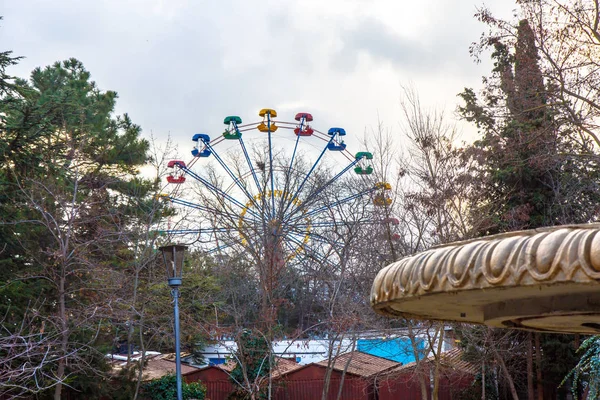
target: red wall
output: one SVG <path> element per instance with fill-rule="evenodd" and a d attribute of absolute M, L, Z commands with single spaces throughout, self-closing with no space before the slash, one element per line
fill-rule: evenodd
<path fill-rule="evenodd" d="M 439 386 L 440 384 L 438 400 L 453 400 L 458 398 L 462 391 L 470 387 L 475 379 L 474 376 L 470 375 L 454 374 L 456 375 L 447 375 L 440 377 Z"/>
<path fill-rule="evenodd" d="M 312 364 L 298 370 L 288 373 L 276 381 L 278 386 L 274 400 L 297 400 L 320 399 L 325 385 L 324 381 L 327 369 L 323 366 Z M 375 400 L 375 395 L 373 389 L 373 385 L 368 381 L 354 375 L 346 374 L 342 390 L 342 399 L 363 400 Z M 331 374 L 328 390 L 328 400 L 335 400 L 337 397 L 342 377 L 342 373 L 334 370 Z"/>
<path fill-rule="evenodd" d="M 373 379 L 369 380 L 350 374 L 345 375 L 341 398 L 355 400 L 394 400 L 398 399 L 407 400 L 421 400 L 421 393 L 418 378 L 411 372 L 377 381 L 378 393 L 377 397 L 374 388 Z M 274 380 L 274 400 L 301 400 L 320 399 L 324 386 L 326 367 L 312 364 L 286 374 Z M 201 381 L 207 388 L 206 400 L 226 400 L 233 387 L 226 372 L 217 367 L 210 367 L 184 376 L 186 382 Z M 454 400 L 463 389 L 469 387 L 474 377 L 469 375 L 440 375 L 439 400 Z M 327 399 L 336 400 L 343 373 L 333 370 L 331 375 Z M 432 395 L 428 384 L 428 398 Z"/>
<path fill-rule="evenodd" d="M 418 377 L 412 374 L 404 374 L 396 377 L 380 381 L 378 385 L 379 396 L 379 400 L 394 400 L 398 399 L 407 400 L 421 400 L 421 389 Z M 427 385 L 428 389 L 427 393 L 427 397 L 430 398 L 431 394 L 429 389 L 429 385 Z"/>
<path fill-rule="evenodd" d="M 421 391 L 419 379 L 414 373 L 407 373 L 382 380 L 378 384 L 379 396 L 379 400 L 394 400 L 398 399 L 407 400 L 421 400 Z M 439 381 L 438 400 L 455 400 L 463 390 L 471 386 L 474 378 L 472 375 L 454 374 L 450 375 L 441 375 Z M 427 376 L 426 380 L 427 390 L 427 397 L 431 398 L 431 389 L 429 380 Z"/>
<path fill-rule="evenodd" d="M 208 367 L 184 375 L 184 379 L 186 383 L 194 382 L 200 380 L 204 382 L 214 380 L 228 380 L 228 374 L 220 368 L 216 367 Z"/>
<path fill-rule="evenodd" d="M 229 379 L 228 374 L 219 367 L 210 367 L 185 375 L 184 379 L 187 383 L 199 381 L 207 387 L 205 400 L 226 400 L 228 396 L 233 390 L 233 386 Z"/>

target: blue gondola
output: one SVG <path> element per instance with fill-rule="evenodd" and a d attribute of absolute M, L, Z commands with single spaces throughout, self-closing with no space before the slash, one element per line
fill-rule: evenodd
<path fill-rule="evenodd" d="M 191 153 L 194 157 L 209 157 L 212 153 L 207 149 L 199 150 L 198 148 L 194 148 Z"/>
<path fill-rule="evenodd" d="M 346 148 L 346 144 L 339 138 L 346 135 L 345 129 L 337 127 L 333 127 L 328 130 L 328 135 L 333 137 L 331 141 L 327 144 L 327 149 L 331 151 L 344 151 Z"/>
<path fill-rule="evenodd" d="M 195 148 L 191 152 L 194 157 L 208 157 L 211 155 L 211 151 L 206 147 L 206 143 L 210 142 L 210 138 L 209 135 L 205 134 L 195 134 L 192 138 L 193 141 L 198 143 Z M 201 141 L 204 145 L 202 149 L 198 148 Z"/>

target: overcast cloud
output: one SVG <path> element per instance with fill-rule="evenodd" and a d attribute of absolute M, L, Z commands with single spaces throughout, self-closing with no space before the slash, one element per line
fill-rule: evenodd
<path fill-rule="evenodd" d="M 314 126 L 321 130 L 340 125 L 357 138 L 367 128 L 376 125 L 378 116 L 387 125 L 395 128 L 400 120 L 399 106 L 400 86 L 412 82 L 419 91 L 424 104 L 454 110 L 458 94 L 465 86 L 478 87 L 482 76 L 489 71 L 489 64 L 475 65 L 468 55 L 468 44 L 478 39 L 485 27 L 472 18 L 478 4 L 459 0 L 393 1 L 342 0 L 296 1 L 281 0 L 263 1 L 232 0 L 208 1 L 161 0 L 95 1 L 66 0 L 0 0 L 0 13 L 4 18 L 0 32 L 1 51 L 10 50 L 27 57 L 10 73 L 26 77 L 32 69 L 71 57 L 80 58 L 102 90 L 110 89 L 119 92 L 118 112 L 128 112 L 134 121 L 143 127 L 145 133 L 164 139 L 170 133 L 181 145 L 181 153 L 187 155 L 191 145 L 189 139 L 196 132 L 220 133 L 224 115 L 238 114 L 247 122 L 258 120 L 257 113 L 260 108 L 275 108 L 283 119 L 290 120 L 297 111 L 309 111 L 315 116 Z M 487 6 L 501 15 L 510 15 L 513 3 L 495 0 Z"/>

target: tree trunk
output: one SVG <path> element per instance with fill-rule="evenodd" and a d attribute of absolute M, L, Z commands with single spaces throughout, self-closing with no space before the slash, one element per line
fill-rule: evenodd
<path fill-rule="evenodd" d="M 438 400 L 439 382 L 439 372 L 441 361 L 441 354 L 444 337 L 444 325 L 442 322 L 439 329 L 438 338 L 437 354 L 435 356 L 436 363 L 434 373 L 433 381 L 433 385 L 432 400 Z"/>
<path fill-rule="evenodd" d="M 503 359 L 499 354 L 497 350 L 493 344 L 492 344 L 491 348 L 492 348 L 494 355 L 494 356 L 500 367 L 508 382 L 511 394 L 513 400 L 519 400 L 517 392 L 512 378 L 509 372 Z"/>
<path fill-rule="evenodd" d="M 335 358 L 339 355 L 340 351 L 340 347 L 343 340 L 343 334 L 341 337 L 336 335 L 329 339 L 328 358 L 327 357 L 328 363 L 324 380 L 324 384 L 322 393 L 321 400 L 325 400 L 328 398 L 328 394 L 331 377 L 332 372 Z M 334 348 L 336 338 L 338 338 L 340 342 L 340 345 L 336 351 L 334 356 L 334 351 L 333 346 Z"/>
<path fill-rule="evenodd" d="M 419 351 L 414 333 L 412 327 L 412 321 L 406 320 L 407 324 L 409 336 L 411 343 L 412 348 L 415 359 L 416 367 L 416 371 L 420 385 L 421 391 L 421 396 L 422 400 L 428 400 L 428 394 L 426 382 L 422 372 L 419 367 L 420 367 L 421 363 Z"/>
<path fill-rule="evenodd" d="M 55 387 L 54 400 L 61 400 L 62 383 L 65 373 L 68 339 L 69 334 L 68 331 L 68 327 L 66 313 L 65 282 L 64 271 L 63 269 L 59 284 L 59 315 L 61 330 L 61 353 L 58 361 L 57 378 L 58 382 Z"/>
<path fill-rule="evenodd" d="M 137 298 L 139 282 L 139 277 L 140 269 L 136 262 L 135 268 L 135 272 L 133 286 L 133 297 L 131 303 L 131 308 L 129 311 L 130 313 L 128 321 L 127 349 L 127 367 L 129 367 L 131 362 L 132 350 L 133 339 L 134 331 L 135 317 L 137 309 Z"/>
<path fill-rule="evenodd" d="M 482 362 L 482 395 L 481 400 L 486 400 L 486 373 L 485 362 Z"/>
<path fill-rule="evenodd" d="M 534 400 L 535 396 L 534 388 L 533 375 L 533 347 L 532 332 L 528 332 L 527 337 L 527 376 L 528 398 L 530 400 Z"/>
<path fill-rule="evenodd" d="M 542 361 L 541 354 L 540 335 L 537 331 L 534 336 L 535 340 L 536 358 L 537 393 L 538 400 L 543 400 L 543 393 L 542 370 Z"/>
<path fill-rule="evenodd" d="M 144 338 L 145 311 L 145 307 L 142 303 L 142 308 L 140 313 L 139 328 L 139 341 L 140 345 L 141 359 L 139 363 L 139 367 L 136 384 L 134 396 L 132 400 L 137 400 L 140 392 L 142 381 L 143 383 L 143 376 L 145 361 L 145 354 L 146 350 Z"/>
<path fill-rule="evenodd" d="M 352 356 L 350 357 L 349 357 L 344 367 L 341 378 L 337 396 L 337 400 L 342 400 L 343 387 L 345 380 L 347 370 L 352 360 Z M 351 352 L 354 352 L 357 338 L 353 336 L 352 341 L 353 339 L 351 350 Z"/>

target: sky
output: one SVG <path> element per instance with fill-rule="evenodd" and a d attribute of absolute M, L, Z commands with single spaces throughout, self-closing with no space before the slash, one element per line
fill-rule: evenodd
<path fill-rule="evenodd" d="M 298 111 L 313 113 L 315 128 L 325 131 L 332 126 L 344 127 L 348 133 L 348 143 L 353 144 L 380 121 L 396 134 L 402 121 L 400 99 L 403 85 L 411 85 L 418 91 L 424 107 L 444 109 L 452 122 L 458 100 L 457 95 L 465 87 L 480 88 L 482 76 L 490 72 L 490 62 L 476 64 L 468 52 L 470 43 L 477 40 L 486 28 L 472 16 L 482 4 L 473 0 L 299 0 L 217 0 L 115 0 L 93 1 L 71 0 L 0 0 L 0 15 L 4 16 L 0 29 L 0 51 L 10 50 L 26 59 L 8 72 L 25 78 L 33 68 L 72 57 L 82 61 L 102 90 L 115 90 L 119 94 L 117 113 L 127 112 L 134 122 L 142 126 L 144 135 L 162 141 L 170 136 L 179 146 L 179 152 L 188 156 L 192 146 L 191 135 L 202 132 L 218 135 L 223 129 L 223 117 L 237 114 L 246 122 L 259 121 L 258 110 L 273 107 L 282 119 L 290 121 Z M 492 0 L 484 4 L 499 16 L 510 16 L 515 6 L 510 0 Z M 461 124 L 466 138 L 473 134 L 472 128 Z"/>

